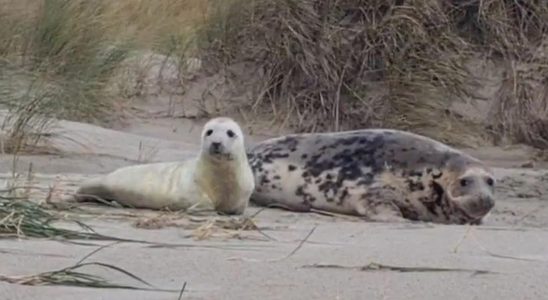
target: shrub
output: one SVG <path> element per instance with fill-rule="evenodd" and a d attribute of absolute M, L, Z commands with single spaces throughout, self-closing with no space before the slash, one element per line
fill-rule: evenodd
<path fill-rule="evenodd" d="M 482 131 L 481 127 L 490 126 L 496 135 L 511 131 L 512 136 L 518 135 L 514 126 L 497 126 L 497 122 L 522 122 L 523 111 L 531 111 L 527 94 L 519 94 L 517 102 L 530 108 L 517 110 L 517 105 L 511 106 L 514 111 L 512 120 L 492 112 L 493 117 L 480 125 L 455 114 L 451 108 L 452 103 L 476 98 L 474 91 L 479 79 L 465 65 L 478 57 L 504 63 L 517 59 L 526 61 L 532 58 L 531 46 L 546 38 L 546 5 L 541 1 L 496 0 L 482 1 L 432 0 L 427 1 L 409 0 L 372 1 L 360 0 L 327 1 L 317 0 L 251 0 L 212 1 L 211 15 L 201 33 L 204 61 L 215 71 L 222 70 L 239 63 L 250 63 L 256 66 L 253 75 L 242 73 L 226 75 L 240 86 L 258 90 L 247 107 L 254 111 L 272 113 L 277 120 L 292 120 L 291 126 L 298 131 L 333 130 L 373 127 L 392 127 L 411 130 L 457 144 Z M 499 102 L 498 106 L 508 113 L 508 106 Z M 533 125 L 522 123 L 529 131 Z"/>

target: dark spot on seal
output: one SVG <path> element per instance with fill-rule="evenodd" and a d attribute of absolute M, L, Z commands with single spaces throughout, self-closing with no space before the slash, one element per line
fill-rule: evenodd
<path fill-rule="evenodd" d="M 347 148 L 351 145 L 360 141 L 361 136 L 354 134 L 354 136 L 337 139 L 330 144 L 323 146 L 326 149 L 341 149 L 333 154 L 326 153 L 326 151 L 317 150 L 321 153 L 312 155 L 306 163 L 305 168 L 314 176 L 318 176 L 325 171 L 336 168 L 341 168 L 342 174 L 354 179 L 361 175 L 361 166 L 367 166 L 380 171 L 384 166 L 384 160 L 378 160 L 375 154 L 381 151 L 384 144 L 384 139 L 381 135 L 377 135 L 366 144 L 359 147 L 355 147 Z"/>
<path fill-rule="evenodd" d="M 262 175 L 260 178 L 260 185 L 264 185 L 270 183 L 270 181 L 267 177 L 266 175 Z"/>
<path fill-rule="evenodd" d="M 477 219 L 470 222 L 471 225 L 482 225 L 483 223 L 483 219 L 479 218 L 481 219 Z"/>
<path fill-rule="evenodd" d="M 298 186 L 296 190 L 295 195 L 301 197 L 303 201 L 302 202 L 305 206 L 309 206 L 310 202 L 312 202 L 316 200 L 316 198 L 309 194 L 304 191 L 305 186 L 301 185 L 302 186 Z"/>
<path fill-rule="evenodd" d="M 279 175 L 275 175 L 274 177 L 273 175 L 273 179 L 278 180 L 282 179 L 281 178 Z"/>
<path fill-rule="evenodd" d="M 306 154 L 302 154 L 301 157 L 303 159 L 305 159 L 309 156 Z"/>
<path fill-rule="evenodd" d="M 413 170 L 409 172 L 409 176 L 414 177 L 422 177 L 423 175 L 424 174 L 420 171 Z"/>
<path fill-rule="evenodd" d="M 297 167 L 293 165 L 289 165 L 288 168 L 289 171 L 291 172 L 295 170 L 296 170 Z"/>
<path fill-rule="evenodd" d="M 322 182 L 318 187 L 319 191 L 323 192 L 323 193 L 327 198 L 328 193 L 333 190 L 333 194 L 337 194 L 337 192 L 339 187 L 335 182 L 325 180 L 327 181 Z"/>
<path fill-rule="evenodd" d="M 396 160 L 392 160 L 392 165 L 398 165 L 403 168 L 408 168 L 408 162 L 404 161 Z"/>
<path fill-rule="evenodd" d="M 407 183 L 408 183 L 408 187 L 410 192 L 423 191 L 425 188 L 422 182 L 415 182 L 411 180 L 408 180 Z"/>
<path fill-rule="evenodd" d="M 435 208 L 442 208 L 442 204 L 444 197 L 445 192 L 444 191 L 443 187 L 438 183 L 432 180 L 431 184 L 432 192 L 432 196 L 431 194 L 432 199 L 426 198 L 427 197 L 420 198 L 421 203 L 427 208 L 430 213 L 436 216 L 438 216 L 438 212 Z"/>
<path fill-rule="evenodd" d="M 360 179 L 357 183 L 358 186 L 367 186 L 373 183 L 374 177 L 375 176 L 371 173 L 366 173 L 362 175 Z"/>
<path fill-rule="evenodd" d="M 302 196 L 304 195 L 304 191 L 303 186 L 298 186 L 300 187 L 297 187 L 295 194 L 297 196 Z"/>
<path fill-rule="evenodd" d="M 297 149 L 299 141 L 298 140 L 295 136 L 287 136 L 278 143 L 282 145 L 283 145 L 291 152 L 295 152 Z"/>
<path fill-rule="evenodd" d="M 349 196 L 348 188 L 345 188 L 342 192 L 337 203 L 338 205 L 342 205 L 347 197 Z"/>
<path fill-rule="evenodd" d="M 348 138 L 344 138 L 339 142 L 343 145 L 348 146 L 352 145 L 357 142 L 359 142 L 359 137 L 350 137 Z"/>
<path fill-rule="evenodd" d="M 412 208 L 414 207 L 408 206 L 403 206 L 399 208 L 402 215 L 405 218 L 416 221 L 420 220 L 419 215 L 417 211 Z M 407 202 L 410 200 L 406 199 L 406 203 Z"/>
<path fill-rule="evenodd" d="M 289 157 L 289 153 L 287 153 L 283 148 L 275 147 L 271 146 L 273 145 L 268 145 L 264 147 L 266 149 L 260 149 L 260 148 L 255 151 L 261 151 L 264 155 L 260 154 L 253 158 L 253 162 L 270 163 L 271 163 L 276 159 Z"/>

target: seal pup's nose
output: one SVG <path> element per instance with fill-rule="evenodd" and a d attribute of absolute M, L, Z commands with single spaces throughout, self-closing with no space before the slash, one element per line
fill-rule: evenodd
<path fill-rule="evenodd" d="M 220 142 L 212 142 L 210 148 L 210 152 L 215 153 L 220 153 L 222 149 L 222 143 Z"/>

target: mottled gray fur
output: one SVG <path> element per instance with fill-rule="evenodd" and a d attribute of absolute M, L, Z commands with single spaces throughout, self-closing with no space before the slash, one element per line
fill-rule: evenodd
<path fill-rule="evenodd" d="M 407 221 L 411 220 L 450 224 L 480 224 L 482 219 L 494 206 L 494 180 L 491 170 L 480 161 L 453 148 L 429 138 L 403 131 L 384 129 L 368 129 L 333 133 L 295 134 L 267 140 L 257 144 L 248 150 L 248 156 L 255 180 L 255 189 L 250 201 L 263 206 L 276 206 L 297 211 L 307 211 L 313 209 L 360 216 L 373 221 Z"/>

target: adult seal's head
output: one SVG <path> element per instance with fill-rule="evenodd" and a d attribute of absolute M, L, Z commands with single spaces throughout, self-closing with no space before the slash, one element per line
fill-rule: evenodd
<path fill-rule="evenodd" d="M 239 125 L 232 119 L 225 117 L 219 117 L 209 121 L 203 126 L 202 133 L 201 154 L 209 159 L 221 161 L 229 161 L 241 158 L 240 156 L 245 156 L 244 135 Z"/>
<path fill-rule="evenodd" d="M 460 209 L 466 216 L 472 220 L 480 220 L 489 213 L 495 204 L 495 187 L 496 181 L 492 172 L 489 168 L 475 160 L 464 160 L 462 156 L 456 156 L 448 162 L 448 176 L 442 176 L 442 180 L 449 202 L 454 205 L 456 209 Z"/>

